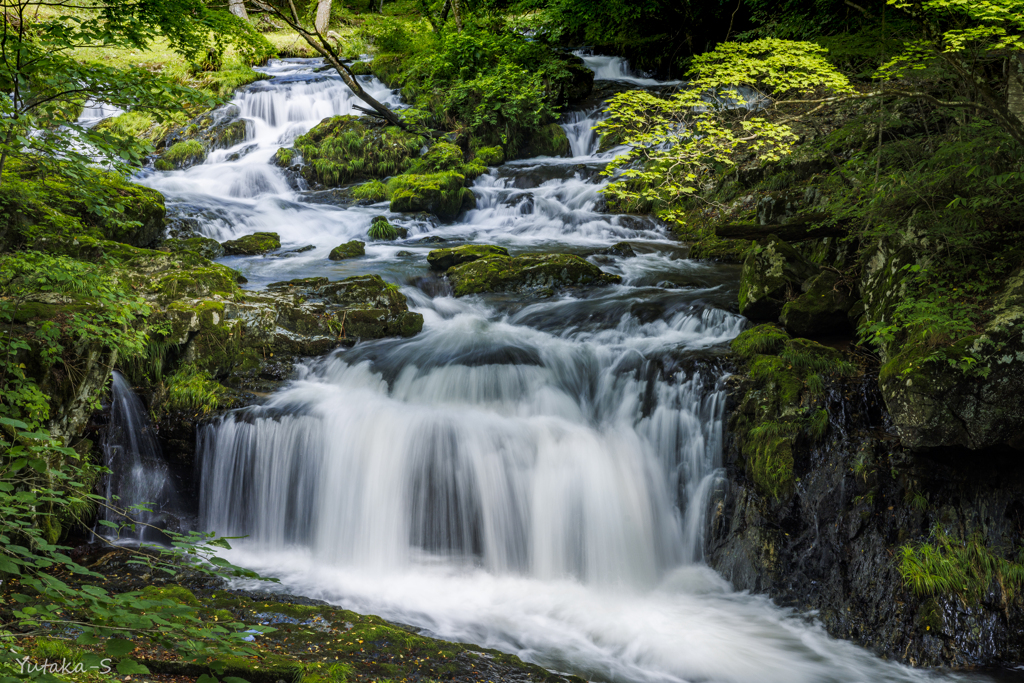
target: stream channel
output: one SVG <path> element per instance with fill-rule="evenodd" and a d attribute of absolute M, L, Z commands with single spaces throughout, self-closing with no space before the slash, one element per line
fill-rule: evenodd
<path fill-rule="evenodd" d="M 138 181 L 164 193 L 170 214 L 196 218 L 201 234 L 222 241 L 258 231 L 278 232 L 283 244 L 277 256 L 223 258 L 222 262 L 245 273 L 251 289 L 290 278 L 375 273 L 399 285 L 426 323 L 416 337 L 365 342 L 300 367 L 298 377 L 259 406 L 232 413 L 200 433 L 201 526 L 218 534 L 249 537 L 226 555 L 234 562 L 282 580 L 279 588 L 421 628 L 428 635 L 498 648 L 552 669 L 617 683 L 983 680 L 974 676 L 914 670 L 882 660 L 856 645 L 830 638 L 811 616 L 777 608 L 765 597 L 737 591 L 702 562 L 704 520 L 728 486 L 721 469 L 724 403 L 722 353 L 747 323 L 736 311 L 739 267 L 688 260 L 686 249 L 651 218 L 603 213 L 600 171 L 611 157 L 597 153 L 596 112 L 569 112 L 564 120 L 574 156 L 510 161 L 474 181 L 477 207 L 450 224 L 388 212 L 387 204 L 337 206 L 329 193 L 305 191 L 269 162 L 273 153 L 328 116 L 356 113 L 355 99 L 334 72 L 314 72 L 320 60 L 288 59 L 262 67 L 270 77 L 241 89 L 233 100 L 248 123 L 247 140 L 185 171 L 147 172 Z M 468 243 L 502 244 L 512 252 L 580 253 L 623 279 L 623 284 L 543 298 L 510 294 L 453 298 L 429 278 L 425 256 L 432 248 Z M 383 214 L 410 231 L 407 240 L 367 243 L 363 258 L 333 263 L 326 256 L 337 244 L 364 237 L 373 217 Z M 621 59 L 587 57 L 599 79 L 612 77 L 646 87 L 657 83 L 631 76 Z M 374 97 L 398 108 L 400 97 L 371 76 L 359 79 Z M 625 239 L 637 254 L 629 258 L 595 253 Z"/>

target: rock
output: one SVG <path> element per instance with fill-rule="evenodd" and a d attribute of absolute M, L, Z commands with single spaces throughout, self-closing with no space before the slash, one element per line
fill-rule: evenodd
<path fill-rule="evenodd" d="M 203 162 L 208 154 L 204 145 L 199 140 L 185 140 L 174 144 L 169 148 L 154 162 L 154 166 L 157 170 L 166 171 L 185 169 Z"/>
<path fill-rule="evenodd" d="M 427 260 L 432 270 L 447 271 L 449 268 L 489 256 L 509 256 L 506 248 L 490 245 L 464 245 L 458 247 L 433 250 L 428 253 Z"/>
<path fill-rule="evenodd" d="M 580 57 L 571 53 L 564 53 L 558 56 L 571 76 L 568 80 L 561 85 L 561 94 L 569 103 L 577 103 L 587 98 L 593 92 L 595 75 L 593 71 L 586 66 L 584 60 Z"/>
<path fill-rule="evenodd" d="M 194 237 L 186 239 L 169 239 L 164 242 L 164 246 L 168 248 L 171 252 L 192 251 L 208 259 L 213 260 L 221 257 L 225 255 L 225 248 L 214 239 L 203 237 Z"/>
<path fill-rule="evenodd" d="M 350 116 L 335 116 L 322 121 L 295 141 L 295 148 L 303 157 L 302 175 L 307 181 L 319 183 L 327 187 L 335 187 L 359 180 L 388 177 L 406 171 L 418 157 L 421 149 L 429 141 L 425 138 L 394 126 L 385 126 L 373 119 Z"/>
<path fill-rule="evenodd" d="M 998 447 L 1024 448 L 1024 292 L 1024 268 L 1009 278 L 991 308 L 993 316 L 978 335 L 962 340 L 938 359 L 930 359 L 934 348 L 909 343 L 889 352 L 892 356 L 879 371 L 879 382 L 884 400 L 902 444 L 910 448 L 960 447 L 977 450 Z M 952 367 L 946 358 L 972 358 L 974 363 L 969 367 Z"/>
<path fill-rule="evenodd" d="M 301 247 L 281 252 L 276 255 L 284 257 L 291 256 L 312 251 L 316 249 L 315 245 L 306 245 Z"/>
<path fill-rule="evenodd" d="M 610 247 L 595 252 L 596 254 L 618 256 L 625 258 L 635 257 L 636 254 L 631 246 L 628 242 L 623 241 L 615 244 Z"/>
<path fill-rule="evenodd" d="M 597 286 L 621 282 L 621 277 L 604 273 L 597 267 L 579 256 L 566 254 L 528 254 L 514 257 L 504 256 L 494 256 L 482 258 L 449 269 L 447 275 L 452 283 L 455 296 L 489 292 L 542 292 L 560 287 Z"/>
<path fill-rule="evenodd" d="M 804 292 L 794 300 L 786 303 L 782 309 L 780 320 L 790 334 L 801 337 L 812 337 L 852 333 L 852 329 L 849 322 L 848 312 L 853 304 L 848 285 L 842 283 L 839 275 L 832 271 L 823 271 L 806 282 Z"/>
<path fill-rule="evenodd" d="M 271 232 L 258 232 L 222 243 L 226 255 L 261 255 L 281 247 L 279 234 Z"/>
<path fill-rule="evenodd" d="M 406 250 L 402 250 L 395 253 L 396 257 L 406 257 L 412 256 L 416 255 L 412 252 Z"/>
<path fill-rule="evenodd" d="M 415 241 L 414 244 L 436 244 L 445 243 L 449 241 L 444 238 L 434 235 L 424 237 Z"/>
<path fill-rule="evenodd" d="M 558 123 L 552 123 L 540 127 L 518 152 L 517 158 L 530 158 L 539 156 L 567 157 L 571 152 L 571 146 L 563 128 Z"/>
<path fill-rule="evenodd" d="M 370 75 L 372 72 L 369 63 L 364 61 L 355 61 L 348 65 L 351 72 L 355 75 Z"/>
<path fill-rule="evenodd" d="M 452 220 L 462 211 L 475 207 L 475 198 L 471 190 L 464 186 L 465 176 L 454 171 L 419 175 L 401 175 L 393 177 L 387 185 L 391 200 L 390 207 L 391 212 L 407 212 L 428 211 L 443 220 Z"/>
<path fill-rule="evenodd" d="M 787 299 L 801 288 L 802 283 L 818 271 L 818 267 L 809 263 L 790 245 L 774 236 L 770 236 L 750 249 L 744 261 L 739 292 L 739 312 L 752 320 L 770 320 L 777 319 Z"/>
<path fill-rule="evenodd" d="M 357 240 L 353 240 L 336 247 L 331 251 L 328 257 L 329 260 L 336 261 L 360 257 L 365 255 L 365 243 Z"/>

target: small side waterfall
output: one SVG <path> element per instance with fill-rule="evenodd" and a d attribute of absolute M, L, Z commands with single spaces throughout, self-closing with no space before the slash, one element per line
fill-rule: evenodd
<path fill-rule="evenodd" d="M 125 525 L 118 533 L 108 527 L 101 527 L 96 531 L 120 541 L 158 541 L 162 539 L 161 528 L 167 528 L 168 514 L 178 509 L 178 497 L 153 429 L 142 403 L 123 376 L 114 370 L 112 381 L 111 421 L 103 443 L 104 463 L 110 470 L 105 489 L 107 504 L 112 508 L 127 512 L 126 516 L 110 509 L 104 511 L 103 518 L 118 524 L 129 525 L 135 521 L 135 529 Z"/>

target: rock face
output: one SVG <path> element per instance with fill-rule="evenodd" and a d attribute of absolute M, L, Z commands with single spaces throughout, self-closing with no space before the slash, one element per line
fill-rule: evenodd
<path fill-rule="evenodd" d="M 973 370 L 953 367 L 947 362 L 927 359 L 928 349 L 919 348 L 897 353 L 883 366 L 880 378 L 882 393 L 902 443 L 908 447 L 919 448 L 958 446 L 976 450 L 1005 445 L 1018 449 L 1024 448 L 1024 268 L 1008 279 L 991 310 L 993 316 L 980 333 L 959 343 L 965 354 L 969 351 L 979 360 Z"/>
<path fill-rule="evenodd" d="M 329 260 L 336 261 L 360 257 L 365 255 L 365 243 L 357 240 L 352 240 L 333 249 L 328 256 Z"/>
<path fill-rule="evenodd" d="M 214 239 L 203 237 L 193 237 L 185 239 L 173 239 L 165 240 L 162 246 L 173 252 L 178 253 L 186 251 L 194 252 L 204 257 L 212 260 L 221 257 L 225 255 L 225 248 Z"/>
<path fill-rule="evenodd" d="M 802 283 L 817 272 L 818 268 L 809 262 L 796 250 L 788 244 L 774 236 L 770 236 L 746 253 L 741 277 L 739 297 L 739 312 L 754 320 L 773 320 L 778 318 L 786 301 L 800 291 Z"/>
<path fill-rule="evenodd" d="M 503 256 L 492 256 L 472 261 L 449 269 L 447 275 L 451 282 L 456 296 L 488 292 L 522 292 L 553 293 L 554 288 L 603 285 L 621 282 L 621 277 L 604 273 L 596 266 L 576 255 L 558 254 L 527 254 L 515 257 Z"/>
<path fill-rule="evenodd" d="M 237 239 L 224 242 L 222 246 L 226 255 L 261 255 L 281 247 L 279 234 L 271 232 L 257 232 Z"/>
<path fill-rule="evenodd" d="M 154 163 L 156 169 L 164 171 L 187 168 L 203 162 L 211 150 L 230 148 L 244 141 L 248 131 L 246 120 L 240 118 L 240 112 L 237 106 L 228 104 L 201 115 L 186 125 L 170 133 L 163 142 L 165 149 Z"/>
<path fill-rule="evenodd" d="M 823 271 L 802 284 L 803 293 L 793 300 L 784 305 L 779 319 L 790 333 L 797 336 L 812 337 L 846 334 L 852 332 L 848 314 L 854 302 L 851 296 L 850 287 L 842 282 L 840 275 L 832 271 Z"/>
<path fill-rule="evenodd" d="M 427 260 L 431 269 L 439 271 L 447 271 L 449 268 L 490 256 L 509 256 L 506 248 L 490 245 L 464 245 L 459 247 L 433 250 L 428 253 Z"/>

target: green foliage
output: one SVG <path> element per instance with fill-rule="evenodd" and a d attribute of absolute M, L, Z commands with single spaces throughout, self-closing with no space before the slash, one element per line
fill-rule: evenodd
<path fill-rule="evenodd" d="M 739 354 L 745 359 L 750 360 L 755 356 L 765 354 L 775 355 L 782 351 L 790 336 L 774 324 L 763 324 L 745 330 L 732 341 L 731 346 L 732 350 Z"/>
<path fill-rule="evenodd" d="M 608 117 L 595 128 L 600 134 L 630 147 L 629 151 L 613 160 L 603 172 L 614 180 L 602 191 L 616 208 L 623 211 L 659 210 L 664 219 L 684 225 L 688 215 L 682 204 L 688 197 L 700 198 L 711 193 L 719 179 L 741 160 L 757 159 L 761 164 L 776 161 L 789 153 L 797 137 L 789 125 L 772 121 L 762 110 L 735 105 L 758 102 L 767 103 L 808 94 L 845 93 L 851 90 L 848 80 L 826 61 L 823 49 L 811 43 L 765 39 L 746 44 L 724 43 L 711 52 L 694 58 L 689 87 L 665 99 L 646 91 L 623 92 L 609 100 Z M 752 89 L 754 96 L 740 96 L 739 85 Z"/>
<path fill-rule="evenodd" d="M 202 142 L 193 139 L 177 142 L 162 154 L 155 164 L 158 170 L 171 170 L 182 167 L 187 164 L 193 164 L 203 160 L 206 155 L 206 150 Z"/>
<path fill-rule="evenodd" d="M 386 186 L 380 181 L 375 179 L 357 186 L 352 191 L 352 196 L 358 199 L 365 199 L 376 202 L 383 201 L 388 199 L 388 194 Z"/>
<path fill-rule="evenodd" d="M 208 414 L 219 406 L 221 397 L 225 392 L 224 387 L 217 383 L 209 372 L 186 364 L 181 367 L 166 380 L 167 397 L 164 406 L 167 411 L 183 411 L 196 414 Z"/>
<path fill-rule="evenodd" d="M 398 233 L 396 229 L 383 216 L 376 216 L 373 220 L 369 229 L 368 234 L 369 238 L 375 240 L 388 241 L 397 239 Z"/>
<path fill-rule="evenodd" d="M 906 585 L 919 597 L 936 596 L 958 596 L 967 602 L 977 604 L 997 585 L 1011 601 L 1024 585 L 1024 551 L 1014 559 L 1006 559 L 999 550 L 987 548 L 979 534 L 965 540 L 955 539 L 936 528 L 927 542 L 903 545 L 900 549 L 899 572 Z"/>

